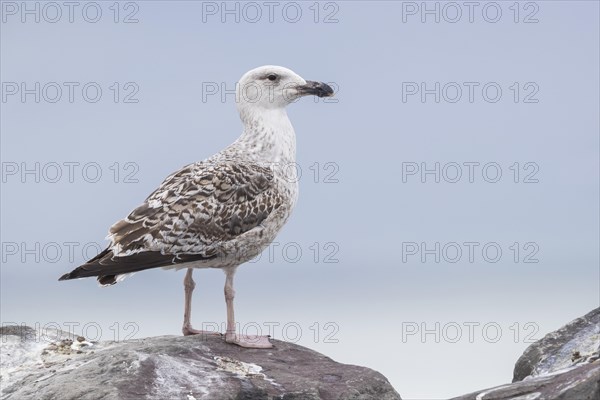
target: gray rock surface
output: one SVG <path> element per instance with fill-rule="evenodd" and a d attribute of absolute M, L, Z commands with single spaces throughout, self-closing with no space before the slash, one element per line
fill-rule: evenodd
<path fill-rule="evenodd" d="M 451 399 L 454 400 L 596 400 L 600 399 L 600 360 L 590 364 L 586 364 L 574 369 L 570 369 L 564 372 L 547 375 L 543 375 L 517 382 L 480 391 Z"/>
<path fill-rule="evenodd" d="M 600 342 L 600 307 L 583 316 L 569 323 L 558 330 L 547 335 L 527 348 L 515 365 L 513 383 L 479 391 L 452 399 L 455 400 L 600 400 L 600 362 L 599 358 Z"/>
<path fill-rule="evenodd" d="M 556 331 L 549 333 L 540 340 L 529 346 L 518 360 L 515 366 L 513 376 L 513 382 L 520 381 L 529 376 L 533 377 L 543 375 L 573 367 L 577 365 L 592 362 L 599 358 L 600 346 L 600 308 L 597 308 L 587 314 L 570 322 Z"/>
<path fill-rule="evenodd" d="M 43 336 L 29 327 L 2 327 L 0 331 L 1 348 L 0 371 L 1 400 L 51 399 L 106 400 L 118 399 L 249 400 L 345 400 L 396 400 L 401 398 L 384 376 L 368 368 L 338 363 L 321 354 L 294 344 L 273 340 L 274 349 L 245 349 L 225 343 L 220 336 L 165 336 L 120 342 L 89 342 L 83 338 L 60 331 L 44 332 Z"/>

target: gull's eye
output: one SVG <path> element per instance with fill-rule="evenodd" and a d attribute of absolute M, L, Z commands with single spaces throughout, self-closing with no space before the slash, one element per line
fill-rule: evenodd
<path fill-rule="evenodd" d="M 271 74 L 266 77 L 271 81 L 275 81 L 277 79 L 277 75 L 273 74 Z"/>

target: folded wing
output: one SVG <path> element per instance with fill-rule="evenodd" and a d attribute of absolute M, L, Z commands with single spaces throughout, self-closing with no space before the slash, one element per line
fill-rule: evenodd
<path fill-rule="evenodd" d="M 272 171 L 268 168 L 254 163 L 240 163 L 229 161 L 211 162 L 206 161 L 189 165 L 166 178 L 159 188 L 148 197 L 143 204 L 132 211 L 126 218 L 115 223 L 110 229 L 108 239 L 112 240 L 108 248 L 86 263 L 60 278 L 62 280 L 93 276 L 98 276 L 98 281 L 103 285 L 116 283 L 118 276 L 147 269 L 189 262 L 215 259 L 220 256 L 223 245 L 250 230 L 256 228 L 275 210 L 281 205 L 282 199 L 276 188 Z"/>

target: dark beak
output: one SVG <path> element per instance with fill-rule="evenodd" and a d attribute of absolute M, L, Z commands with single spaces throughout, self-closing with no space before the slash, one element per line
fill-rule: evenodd
<path fill-rule="evenodd" d="M 301 95 L 315 95 L 319 97 L 329 97 L 333 96 L 334 92 L 332 88 L 328 85 L 324 83 L 320 82 L 310 81 L 306 81 L 306 85 L 301 85 L 297 87 L 298 90 Z"/>

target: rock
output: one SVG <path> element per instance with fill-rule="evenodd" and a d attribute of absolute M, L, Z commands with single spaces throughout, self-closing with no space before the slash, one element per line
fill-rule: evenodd
<path fill-rule="evenodd" d="M 600 399 L 600 360 L 564 372 L 547 375 L 543 375 L 517 382 L 457 397 L 451 400 L 596 400 Z"/>
<path fill-rule="evenodd" d="M 53 339 L 42 341 L 33 329 L 26 327 L 1 327 L 2 350 L 0 395 L 3 400 L 46 399 L 109 399 L 254 400 L 346 400 L 396 400 L 401 398 L 382 374 L 364 367 L 340 364 L 323 355 L 303 347 L 282 341 L 271 340 L 275 347 L 267 350 L 245 349 L 225 343 L 221 336 L 165 336 L 120 342 L 105 342 L 93 343 L 63 332 L 54 332 Z"/>
<path fill-rule="evenodd" d="M 74 336 L 58 329 L 47 328 L 41 332 L 27 326 L 2 326 L 0 330 L 0 397 L 3 393 L 3 389 L 7 388 L 9 383 L 17 381 L 28 375 L 32 368 L 50 368 L 56 361 L 58 354 L 67 355 L 73 351 L 67 344 Z"/>
<path fill-rule="evenodd" d="M 572 367 L 578 364 L 593 362 L 599 358 L 600 348 L 600 307 L 583 316 L 576 319 L 554 332 L 548 334 L 543 338 L 529 346 L 518 360 L 515 366 L 513 376 L 513 382 L 520 381 L 529 376 L 533 377 L 550 373 Z"/>
<path fill-rule="evenodd" d="M 513 383 L 457 397 L 451 400 L 600 400 L 600 307 L 551 333 L 528 347 L 515 365 Z"/>

